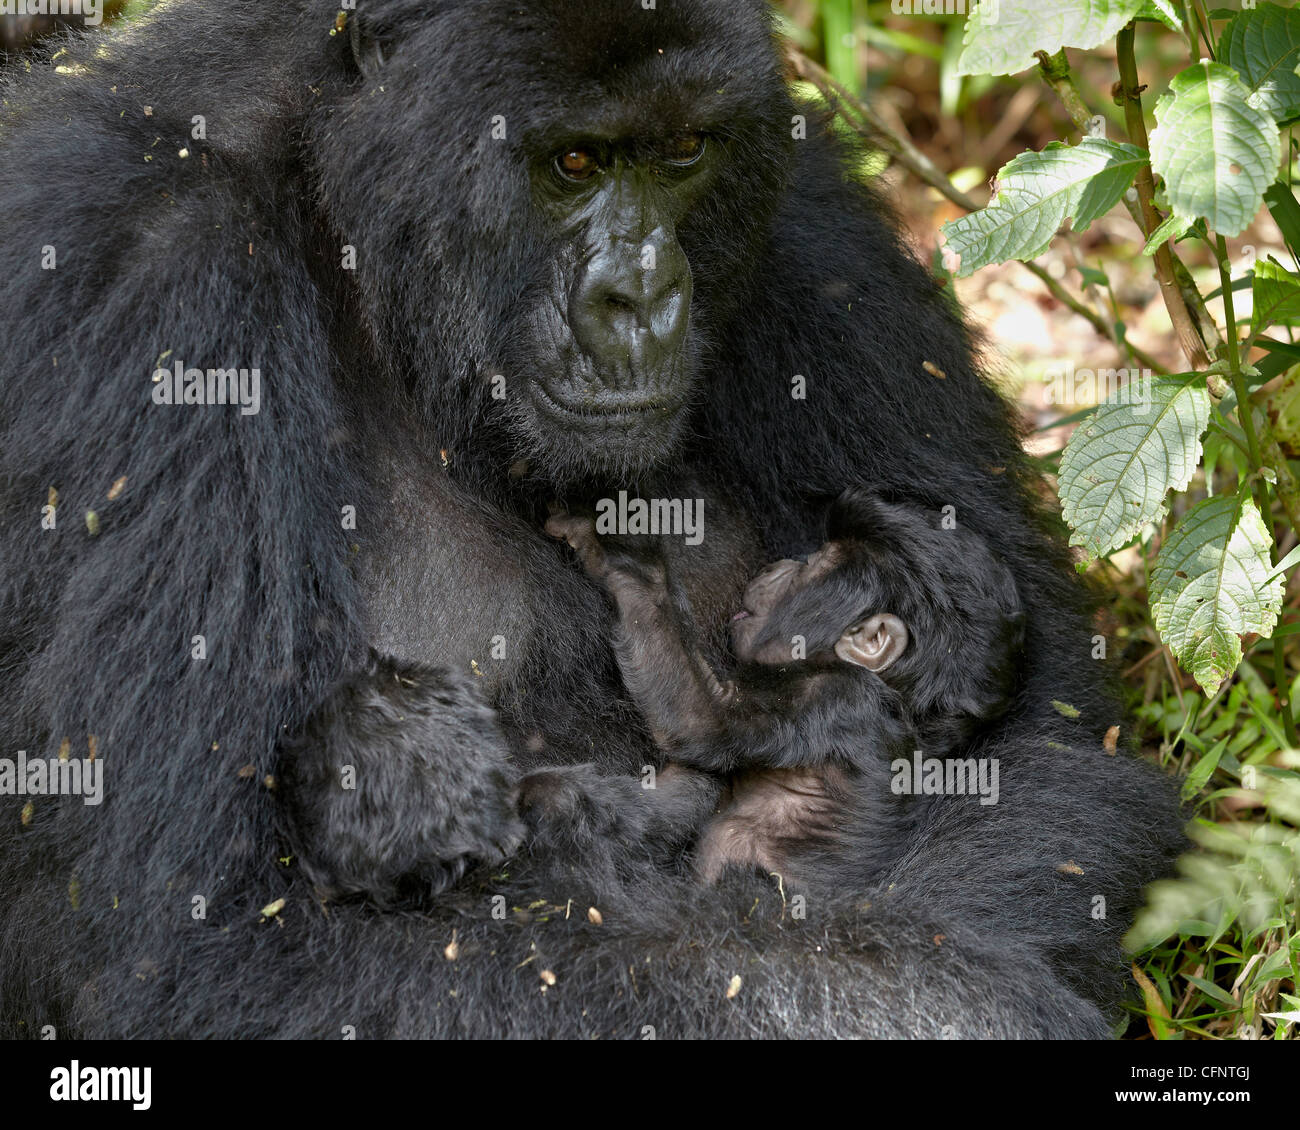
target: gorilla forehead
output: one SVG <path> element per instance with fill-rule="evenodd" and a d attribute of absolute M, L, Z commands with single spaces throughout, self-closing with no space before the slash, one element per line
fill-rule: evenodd
<path fill-rule="evenodd" d="M 733 120 L 753 120 L 756 104 L 768 104 L 781 89 L 772 45 L 770 12 L 761 0 L 656 0 L 656 8 L 646 9 L 636 0 L 454 0 L 432 5 L 408 0 L 383 0 L 363 5 L 359 17 L 410 40 L 415 58 L 439 58 L 442 75 L 427 77 L 434 85 L 489 91 L 528 120 L 530 139 L 544 145 L 560 145 L 576 137 L 660 136 L 684 129 L 718 128 Z M 755 58 L 772 59 L 771 68 L 754 68 Z"/>

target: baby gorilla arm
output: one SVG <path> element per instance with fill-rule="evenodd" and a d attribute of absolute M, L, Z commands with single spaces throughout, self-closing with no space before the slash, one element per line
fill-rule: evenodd
<path fill-rule="evenodd" d="M 660 561 L 640 559 L 607 547 L 599 540 L 590 517 L 557 514 L 546 522 L 547 533 L 569 542 L 589 576 L 603 584 L 615 602 L 619 616 L 613 644 L 626 688 L 643 714 L 661 748 L 714 741 L 723 729 L 723 707 L 734 696 L 734 686 L 723 687 L 702 657 L 686 648 L 667 586 L 666 572 Z"/>
<path fill-rule="evenodd" d="M 842 658 L 839 665 L 816 667 L 793 661 L 780 668 L 747 663 L 735 677 L 721 682 L 705 659 L 685 645 L 661 563 L 598 538 L 591 517 L 562 514 L 549 519 L 546 531 L 572 545 L 587 573 L 606 587 L 618 610 L 615 648 L 625 685 L 648 722 L 660 747 L 670 753 L 673 761 L 718 774 L 751 768 L 786 769 L 824 763 L 834 751 L 851 759 L 864 748 L 863 734 L 873 735 L 871 755 L 877 757 L 883 743 L 891 747 L 908 737 L 895 694 L 862 663 Z"/>

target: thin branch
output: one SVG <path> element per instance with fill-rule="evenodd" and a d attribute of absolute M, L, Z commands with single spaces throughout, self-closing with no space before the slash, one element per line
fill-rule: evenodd
<path fill-rule="evenodd" d="M 1158 281 L 1166 307 L 1183 350 L 1193 368 L 1199 370 L 1206 368 L 1210 360 L 1208 351 L 1196 324 L 1192 319 L 1175 274 L 1169 240 L 1165 240 L 1154 256 Z M 1149 152 L 1149 144 L 1141 101 L 1142 88 L 1138 77 L 1134 53 L 1135 25 L 1131 22 L 1117 34 L 1117 59 L 1120 76 L 1120 89 L 1130 142 Z M 1155 190 L 1153 173 L 1150 164 L 1143 164 L 1139 169 L 1135 182 L 1145 222 L 1140 229 L 1147 238 L 1163 221 L 1154 203 Z"/>
<path fill-rule="evenodd" d="M 1041 77 L 1053 89 L 1078 130 L 1087 137 L 1095 117 L 1077 87 L 1064 49 L 1051 56 L 1042 51 L 1036 52 Z M 1165 244 L 1165 250 L 1172 268 L 1172 276 L 1186 308 L 1194 319 L 1201 340 L 1208 352 L 1213 352 L 1221 343 L 1216 324 L 1206 308 L 1198 288 L 1170 242 Z M 1148 226 L 1141 203 L 1125 194 L 1122 203 L 1140 230 L 1147 233 Z M 1143 127 L 1141 147 L 1146 148 L 1146 135 Z"/>

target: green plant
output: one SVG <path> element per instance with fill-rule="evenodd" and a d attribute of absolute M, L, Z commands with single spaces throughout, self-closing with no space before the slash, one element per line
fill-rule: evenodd
<path fill-rule="evenodd" d="M 1132 545 L 1156 554 L 1146 570 L 1150 615 L 1160 641 L 1202 688 L 1205 697 L 1177 694 L 1180 723 L 1167 751 L 1179 745 L 1194 758 L 1184 795 L 1193 800 L 1218 776 L 1250 790 L 1259 818 L 1218 823 L 1198 818 L 1192 833 L 1204 850 L 1184 861 L 1182 878 L 1159 886 L 1129 939 L 1136 948 L 1149 948 L 1176 934 L 1209 939 L 1184 976 L 1197 1002 L 1180 1010 L 1161 962 L 1143 985 L 1152 1032 L 1166 1036 L 1210 1016 L 1232 1015 L 1236 1032 L 1260 1035 L 1262 1015 L 1278 1036 L 1297 1022 L 1295 907 L 1300 870 L 1300 780 L 1297 737 L 1288 647 L 1300 625 L 1279 626 L 1287 572 L 1300 558 L 1300 548 L 1281 553 L 1300 531 L 1300 491 L 1290 456 L 1300 454 L 1300 277 L 1300 205 L 1292 188 L 1300 107 L 1300 10 L 1266 2 L 1238 11 L 1209 11 L 1201 0 L 1059 0 L 1047 21 L 1038 0 L 1004 0 L 980 6 L 969 19 L 957 71 L 972 75 L 1008 75 L 1034 67 L 1057 93 L 1083 137 L 1019 155 L 999 172 L 989 205 L 944 225 L 944 266 L 960 277 L 989 264 L 1038 257 L 1067 224 L 1077 233 L 1121 203 L 1133 217 L 1189 368 L 1159 377 L 1139 369 L 1103 371 L 1118 387 L 1083 418 L 1062 454 L 1058 483 L 1064 516 L 1082 553 L 1081 569 Z M 1064 49 L 1098 49 L 1113 40 L 1118 74 L 1113 94 L 1123 113 L 1127 137 L 1113 141 L 1076 82 Z M 1185 36 L 1191 59 L 1154 101 L 1154 127 L 1149 134 L 1135 49 L 1137 31 Z M 1291 262 L 1256 257 L 1236 276 L 1226 242 L 1250 226 L 1262 208 L 1272 214 Z M 1219 289 L 1202 295 L 1178 256 L 1178 243 L 1206 243 L 1218 268 Z M 1210 734 L 1248 706 L 1247 717 L 1262 719 L 1253 748 Z M 1271 637 L 1271 694 L 1247 657 Z M 1136 357 L 1117 315 L 1106 331 L 1118 348 Z M 1216 961 L 1233 967 L 1231 990 L 1215 980 Z M 1250 289 L 1251 317 L 1238 317 L 1236 295 Z M 1223 300 L 1221 325 L 1206 308 L 1215 298 Z M 1275 1012 L 1260 1012 L 1251 1001 L 1277 1001 Z M 1225 703 L 1222 696 L 1238 670 L 1242 678 Z M 1231 787 L 1201 800 L 1242 796 Z"/>

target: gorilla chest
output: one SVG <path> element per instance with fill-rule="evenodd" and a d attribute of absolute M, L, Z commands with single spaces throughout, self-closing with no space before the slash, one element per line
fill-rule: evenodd
<path fill-rule="evenodd" d="M 509 711 L 515 699 L 571 704 L 571 709 L 626 711 L 611 648 L 612 610 L 606 594 L 583 574 L 567 548 L 515 516 L 506 514 L 457 487 L 440 467 L 391 468 L 382 484 L 379 523 L 361 545 L 357 573 L 366 611 L 370 644 L 382 653 L 410 662 L 470 671 L 482 677 L 485 692 Z M 706 536 L 698 546 L 667 540 L 662 549 L 704 639 L 719 637 L 762 553 L 749 519 L 716 501 L 706 508 Z"/>

